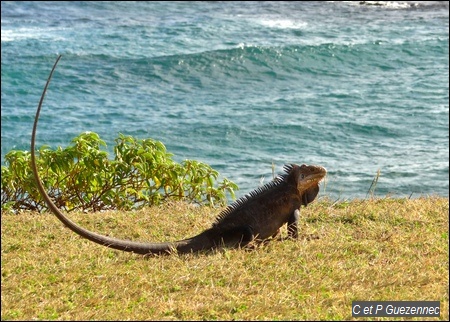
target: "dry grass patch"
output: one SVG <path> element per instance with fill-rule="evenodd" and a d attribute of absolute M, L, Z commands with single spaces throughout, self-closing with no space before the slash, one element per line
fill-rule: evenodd
<path fill-rule="evenodd" d="M 448 248 L 448 198 L 429 197 L 410 200 L 404 199 L 383 199 L 343 202 L 332 205 L 326 201 L 317 202 L 302 210 L 300 223 L 301 239 L 297 241 L 274 241 L 253 251 L 228 249 L 194 255 L 173 255 L 147 258 L 106 248 L 82 239 L 63 226 L 53 215 L 30 213 L 15 215 L 2 214 L 2 320 L 56 319 L 61 320 L 232 320 L 351 319 L 351 300 L 441 300 L 441 320 L 448 320 L 449 255 Z M 85 227 L 98 232 L 116 237 L 144 241 L 171 241 L 193 236 L 209 226 L 220 210 L 175 203 L 134 212 L 110 212 L 90 214 L 74 213 L 69 216 Z"/>

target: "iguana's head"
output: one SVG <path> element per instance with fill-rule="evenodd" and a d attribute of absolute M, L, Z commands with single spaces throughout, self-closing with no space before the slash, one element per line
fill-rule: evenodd
<path fill-rule="evenodd" d="M 321 166 L 315 165 L 310 165 L 302 164 L 301 166 L 297 166 L 293 168 L 295 172 L 297 187 L 298 191 L 303 191 L 308 189 L 313 186 L 316 186 L 325 176 L 327 172 L 325 168 Z"/>

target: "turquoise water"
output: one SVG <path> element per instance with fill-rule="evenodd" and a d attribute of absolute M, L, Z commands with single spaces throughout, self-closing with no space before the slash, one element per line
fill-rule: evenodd
<path fill-rule="evenodd" d="M 195 159 L 208 163 L 240 186 L 238 197 L 270 180 L 274 162 L 277 174 L 285 163 L 311 163 L 325 166 L 330 171 L 321 194 L 340 199 L 364 198 L 378 170 L 381 174 L 374 193 L 378 196 L 415 197 L 423 195 L 449 196 L 449 2 L 398 2 L 53 2 L 1 2 L 1 160 L 12 149 L 29 150 L 33 118 L 45 82 L 58 53 L 63 55 L 47 93 L 38 130 L 37 145 L 67 146 L 72 138 L 84 131 L 96 131 L 107 144 L 112 157 L 112 147 L 119 132 L 141 138 L 152 138 L 162 141 L 178 160 Z"/>

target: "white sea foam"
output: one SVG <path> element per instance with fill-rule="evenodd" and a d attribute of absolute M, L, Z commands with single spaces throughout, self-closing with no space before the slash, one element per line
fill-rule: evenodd
<path fill-rule="evenodd" d="M 263 19 L 258 21 L 258 23 L 264 26 L 272 28 L 287 29 L 302 29 L 307 26 L 307 23 L 302 21 L 296 21 L 288 19 L 278 19 L 266 18 L 268 19 Z"/>
<path fill-rule="evenodd" d="M 405 9 L 418 6 L 418 3 L 413 1 L 406 1 L 402 2 L 398 1 L 343 1 L 341 2 L 346 3 L 352 5 L 356 5 L 360 6 L 361 5 L 379 7 L 391 9 Z M 333 2 L 335 1 L 331 1 L 329 2 Z"/>
<path fill-rule="evenodd" d="M 12 29 L 7 29 L 1 28 L 1 42 L 21 41 L 27 39 L 38 39 L 57 40 L 55 41 L 61 40 L 65 38 L 58 34 L 58 31 L 63 30 L 62 28 L 19 28 L 11 30 Z"/>

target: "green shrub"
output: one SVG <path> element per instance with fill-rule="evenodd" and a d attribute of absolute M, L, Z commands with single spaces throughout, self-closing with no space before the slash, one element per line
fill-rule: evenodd
<path fill-rule="evenodd" d="M 72 144 L 63 150 L 60 146 L 54 151 L 45 146 L 40 148 L 37 163 L 39 174 L 48 193 L 57 206 L 66 211 L 78 210 L 95 211 L 110 209 L 119 209 L 124 210 L 157 204 L 170 199 L 183 200 L 204 205 L 224 205 L 227 199 L 226 191 L 234 198 L 234 190 L 238 189 L 236 185 L 225 178 L 218 183 L 218 172 L 205 163 L 189 160 L 178 163 L 172 160 L 172 154 L 168 153 L 163 143 L 150 139 L 138 139 L 120 134 L 115 140 L 116 144 L 114 148 L 115 160 L 109 160 L 107 152 L 100 150 L 101 146 L 106 146 L 105 142 L 101 140 L 98 134 L 91 132 L 85 132 L 72 140 Z M 37 188 L 31 168 L 31 152 L 12 150 L 5 157 L 7 166 L 1 166 L 1 194 L 2 210 L 17 210 L 24 209 L 40 211 L 47 208 Z"/>

